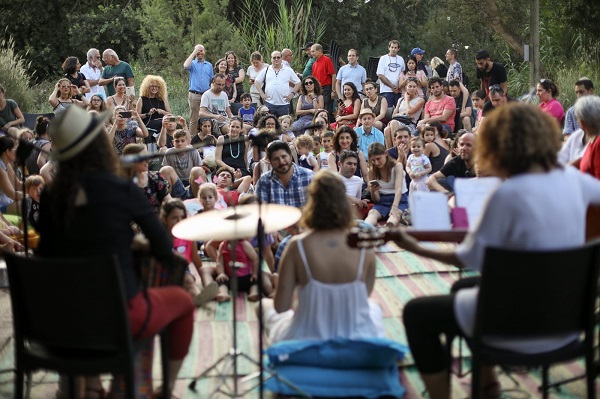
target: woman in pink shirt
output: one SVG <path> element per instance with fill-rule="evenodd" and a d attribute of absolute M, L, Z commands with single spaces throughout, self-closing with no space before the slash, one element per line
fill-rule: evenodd
<path fill-rule="evenodd" d="M 537 95 L 540 101 L 539 108 L 544 112 L 556 118 L 560 125 L 562 124 L 565 114 L 564 109 L 560 102 L 556 98 L 559 94 L 558 88 L 555 83 L 547 79 L 541 79 L 537 86 Z"/>

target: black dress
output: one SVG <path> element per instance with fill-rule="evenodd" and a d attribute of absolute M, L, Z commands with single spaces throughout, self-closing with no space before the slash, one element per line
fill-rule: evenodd
<path fill-rule="evenodd" d="M 244 140 L 244 135 L 239 136 L 240 141 L 232 143 L 230 143 L 229 135 L 225 135 L 224 138 L 222 150 L 222 161 L 229 166 L 235 169 L 240 169 L 242 176 L 248 176 L 251 174 L 247 168 L 244 153 L 246 147 Z"/>

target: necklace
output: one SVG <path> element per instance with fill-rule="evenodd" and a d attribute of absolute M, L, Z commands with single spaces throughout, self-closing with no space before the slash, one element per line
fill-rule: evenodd
<path fill-rule="evenodd" d="M 233 153 L 231 141 L 230 141 L 229 145 L 230 149 L 230 154 L 232 158 L 237 159 L 240 155 L 240 143 L 238 140 L 237 145 L 237 155 L 234 155 Z"/>

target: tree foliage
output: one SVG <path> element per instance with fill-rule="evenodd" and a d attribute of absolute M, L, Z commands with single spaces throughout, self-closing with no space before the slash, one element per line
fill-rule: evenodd
<path fill-rule="evenodd" d="M 313 6 L 312 0 L 291 0 L 288 5 L 285 0 L 276 0 L 272 9 L 268 7 L 269 0 L 242 0 L 236 17 L 242 39 L 248 55 L 254 51 L 259 51 L 263 56 L 268 55 L 274 50 L 291 49 L 294 54 L 292 67 L 298 70 L 301 66 L 304 45 L 307 41 L 318 42 L 323 36 L 325 29 L 325 22 L 320 13 Z"/>

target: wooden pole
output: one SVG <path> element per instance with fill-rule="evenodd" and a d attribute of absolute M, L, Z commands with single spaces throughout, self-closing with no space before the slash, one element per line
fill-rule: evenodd
<path fill-rule="evenodd" d="M 540 79 L 540 36 L 539 13 L 539 0 L 530 0 L 530 45 L 529 49 L 530 53 L 530 86 L 535 87 Z"/>

